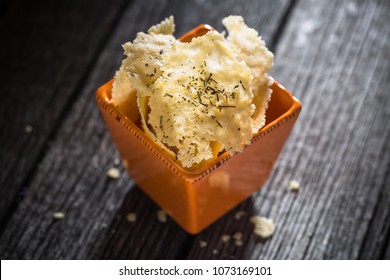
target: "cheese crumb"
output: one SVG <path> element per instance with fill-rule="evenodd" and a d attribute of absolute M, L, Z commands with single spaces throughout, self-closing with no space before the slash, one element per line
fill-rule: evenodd
<path fill-rule="evenodd" d="M 157 218 L 160 222 L 165 223 L 167 220 L 167 213 L 162 209 L 160 209 L 157 213 Z"/>
<path fill-rule="evenodd" d="M 136 213 L 132 212 L 128 213 L 126 217 L 128 222 L 134 223 L 135 222 L 136 222 L 137 217 Z"/>
<path fill-rule="evenodd" d="M 33 129 L 34 128 L 30 125 L 27 125 L 25 128 L 25 132 L 28 134 L 32 133 Z"/>
<path fill-rule="evenodd" d="M 272 236 L 274 232 L 275 228 L 275 226 L 272 219 L 270 219 L 256 215 L 254 216 L 252 216 L 250 220 L 255 226 L 254 231 L 255 234 L 262 238 L 267 238 Z"/>
<path fill-rule="evenodd" d="M 120 173 L 119 169 L 115 168 L 110 168 L 107 172 L 107 176 L 112 179 L 118 179 L 120 177 Z"/>
<path fill-rule="evenodd" d="M 60 212 L 54 212 L 53 214 L 53 218 L 56 220 L 60 220 L 64 218 L 65 217 L 64 213 Z"/>
<path fill-rule="evenodd" d="M 236 246 L 242 246 L 243 244 L 242 236 L 243 236 L 241 232 L 236 232 L 235 234 L 234 232 L 233 239 L 235 240 L 234 242 Z"/>
<path fill-rule="evenodd" d="M 240 220 L 241 218 L 242 217 L 246 215 L 247 214 L 243 211 L 238 211 L 237 213 L 236 211 L 235 218 L 235 219 Z"/>
<path fill-rule="evenodd" d="M 207 246 L 207 242 L 200 240 L 202 241 L 199 241 L 200 248 L 203 248 Z"/>
<path fill-rule="evenodd" d="M 221 240 L 226 243 L 227 242 L 230 240 L 231 236 L 226 234 L 225 234 L 221 236 Z"/>
<path fill-rule="evenodd" d="M 292 180 L 289 185 L 290 190 L 293 191 L 297 191 L 300 187 L 300 183 L 297 181 L 296 180 Z"/>
<path fill-rule="evenodd" d="M 236 232 L 235 234 L 234 232 L 233 239 L 238 240 L 242 240 L 242 233 L 240 232 Z"/>

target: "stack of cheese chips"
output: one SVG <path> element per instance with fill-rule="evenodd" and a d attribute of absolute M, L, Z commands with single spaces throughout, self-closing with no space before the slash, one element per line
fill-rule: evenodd
<path fill-rule="evenodd" d="M 134 41 L 124 44 L 125 58 L 115 77 L 112 98 L 112 103 L 130 114 L 133 110 L 136 103 L 140 114 L 143 131 L 174 159 L 186 168 L 199 167 L 218 156 L 222 152 L 226 151 L 233 154 L 242 150 L 265 123 L 265 112 L 272 93 L 270 87 L 273 81 L 267 73 L 273 64 L 273 55 L 266 47 L 264 42 L 255 30 L 247 27 L 241 16 L 229 16 L 222 21 L 228 31 L 227 37 L 216 31 L 211 31 L 202 36 L 193 39 L 188 43 L 181 42 L 173 36 L 174 28 L 173 16 L 168 18 L 159 24 L 151 27 L 147 33 L 139 32 Z"/>

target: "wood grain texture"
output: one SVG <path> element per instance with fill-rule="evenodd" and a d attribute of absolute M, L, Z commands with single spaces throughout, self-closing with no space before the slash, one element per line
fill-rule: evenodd
<path fill-rule="evenodd" d="M 49 259 L 88 258 L 148 258 L 159 258 L 164 259 L 185 257 L 185 247 L 192 242 L 193 237 L 189 236 L 171 220 L 165 225 L 156 220 L 157 206 L 142 193 L 134 188 L 134 184 L 121 167 L 122 177 L 117 181 L 107 179 L 106 172 L 113 164 L 114 159 L 118 157 L 111 139 L 95 104 L 93 95 L 96 88 L 110 79 L 119 65 L 122 58 L 121 44 L 133 38 L 138 30 L 145 30 L 168 15 L 174 14 L 178 20 L 176 33 L 180 35 L 203 22 L 207 22 L 218 27 L 217 23 L 226 15 L 233 13 L 242 13 L 253 21 L 256 27 L 265 26 L 264 33 L 269 39 L 278 26 L 278 21 L 283 14 L 283 8 L 271 17 L 256 17 L 269 12 L 260 9 L 261 5 L 255 1 L 242 3 L 236 6 L 231 1 L 226 4 L 202 1 L 178 1 L 174 3 L 165 1 L 137 1 L 129 5 L 111 39 L 99 58 L 90 76 L 71 109 L 69 114 L 53 140 L 51 147 L 35 173 L 24 199 L 8 224 L 0 240 L 0 251 L 3 258 Z M 138 220 L 135 224 L 128 223 L 125 218 L 126 214 L 133 211 L 137 212 Z M 272 9 L 288 6 L 288 1 L 267 1 Z M 60 221 L 52 220 L 52 213 L 59 210 L 65 214 L 65 218 Z M 258 14 L 253 15 L 253 7 L 257 8 Z M 229 6 L 239 10 L 229 10 Z M 206 16 L 205 11 L 210 11 Z"/>
<path fill-rule="evenodd" d="M 62 121 L 85 79 L 109 33 L 115 23 L 116 16 L 120 14 L 124 1 L 97 1 L 11 1 L 2 7 L 0 22 L 0 33 L 3 39 L 0 50 L 1 72 L 1 79 L 0 90 L 2 94 L 2 101 L 0 105 L 0 127 L 2 132 L 0 136 L 0 170 L 0 225 L 3 225 L 4 220 L 13 210 L 17 204 L 17 200 L 23 199 L 24 190 L 28 185 L 38 163 L 42 156 L 49 147 L 58 126 Z M 31 125 L 32 131 L 28 133 L 25 128 Z"/>
<path fill-rule="evenodd" d="M 390 176 L 386 173 L 386 180 L 382 188 L 377 202 L 375 206 L 374 213 L 369 225 L 369 229 L 366 233 L 365 239 L 361 248 L 359 259 L 390 259 L 390 211 L 389 207 L 390 197 Z M 387 173 L 390 171 L 388 167 Z"/>
<path fill-rule="evenodd" d="M 158 21 L 150 14 L 155 10 L 144 4 L 129 6 L 125 16 L 127 20 L 112 34 L 112 38 L 97 62 L 92 73 L 86 82 L 86 86 L 81 90 L 61 128 L 58 132 L 48 153 L 41 163 L 27 191 L 26 196 L 10 222 L 1 238 L 1 253 L 5 258 L 48 259 L 55 259 L 72 258 L 77 259 L 94 258 L 100 247 L 105 246 L 105 239 L 112 237 L 116 230 L 110 226 L 117 216 L 116 210 L 121 209 L 121 204 L 134 183 L 120 169 L 123 175 L 118 181 L 108 179 L 106 175 L 107 170 L 113 166 L 114 159 L 118 157 L 115 150 L 113 143 L 103 122 L 95 102 L 94 93 L 97 88 L 112 77 L 122 57 L 122 51 L 121 44 L 127 40 L 130 32 L 136 33 L 139 27 L 136 23 L 146 19 L 145 14 L 150 16 L 149 20 Z M 61 221 L 53 221 L 52 214 L 57 211 L 65 212 L 65 219 Z M 140 200 L 135 196 L 131 199 L 141 203 L 127 207 L 138 206 L 143 210 L 146 199 Z M 151 202 L 145 208 L 144 215 L 153 210 Z M 150 222 L 156 222 L 155 213 L 149 213 Z M 142 247 L 137 250 L 132 250 L 132 254 L 142 254 Z M 163 225 L 155 228 L 159 233 Z M 153 253 L 160 254 L 154 250 L 149 257 L 153 258 Z M 142 228 L 142 222 L 137 226 Z"/>
<path fill-rule="evenodd" d="M 390 192 L 389 183 L 390 149 L 388 140 L 390 136 L 390 99 L 388 95 L 390 66 L 388 62 L 390 54 L 389 17 L 390 6 L 388 2 L 339 1 L 335 2 L 313 1 L 299 1 L 294 9 L 276 49 L 276 61 L 272 75 L 294 93 L 303 103 L 302 113 L 272 175 L 262 190 L 239 207 L 248 213 L 246 219 L 239 221 L 234 220 L 234 211 L 197 237 L 188 255 L 188 259 L 226 258 L 247 259 L 327 259 L 388 258 L 388 253 L 383 252 L 388 248 L 390 216 Z M 261 240 L 252 233 L 253 226 L 247 219 L 252 213 L 270 217 L 276 222 L 276 232 L 270 240 Z M 244 246 L 238 247 L 232 242 L 225 244 L 219 240 L 223 233 L 231 234 L 235 232 L 243 232 Z M 293 178 L 302 184 L 297 194 L 288 190 L 288 184 Z M 210 245 L 200 249 L 199 240 L 204 240 Z M 212 254 L 216 248 L 218 253 Z"/>

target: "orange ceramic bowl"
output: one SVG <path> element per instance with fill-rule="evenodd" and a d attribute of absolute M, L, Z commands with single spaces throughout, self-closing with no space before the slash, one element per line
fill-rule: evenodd
<path fill-rule="evenodd" d="M 195 234 L 202 230 L 255 192 L 259 190 L 268 177 L 284 144 L 288 137 L 301 109 L 301 103 L 276 81 L 272 86 L 273 92 L 266 114 L 266 124 L 253 138 L 250 145 L 246 146 L 242 152 L 232 155 L 226 152 L 207 165 L 195 170 L 189 170 L 180 166 L 143 132 L 139 125 L 139 120 L 135 119 L 136 114 L 124 114 L 110 102 L 113 81 L 112 80 L 99 88 L 96 94 L 97 102 L 130 176 L 146 194 L 168 213 L 180 226 L 190 233 Z M 201 25 L 182 37 L 181 41 L 189 41 L 194 37 L 203 35 L 212 28 L 206 25 Z"/>

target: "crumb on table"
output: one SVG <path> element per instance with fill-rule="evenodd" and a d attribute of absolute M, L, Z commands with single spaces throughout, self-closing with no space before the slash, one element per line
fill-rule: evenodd
<path fill-rule="evenodd" d="M 136 222 L 137 217 L 136 213 L 132 212 L 131 212 L 127 214 L 126 218 L 128 222 L 132 223 Z"/>
<path fill-rule="evenodd" d="M 242 246 L 243 244 L 242 236 L 243 238 L 243 236 L 241 232 L 237 232 L 233 234 L 233 236 L 234 242 L 236 246 Z"/>
<path fill-rule="evenodd" d="M 227 234 L 225 234 L 221 236 L 221 240 L 226 243 L 227 242 L 230 240 L 231 236 Z"/>
<path fill-rule="evenodd" d="M 289 185 L 290 190 L 293 191 L 297 191 L 299 188 L 300 187 L 300 183 L 298 181 L 294 180 L 292 180 Z"/>
<path fill-rule="evenodd" d="M 120 173 L 119 169 L 115 168 L 110 168 L 107 172 L 107 176 L 112 179 L 118 179 L 120 177 Z"/>
<path fill-rule="evenodd" d="M 206 242 L 202 240 L 200 240 L 199 243 L 200 248 L 203 248 L 207 246 L 207 242 Z"/>
<path fill-rule="evenodd" d="M 262 238 L 268 238 L 272 236 L 274 232 L 275 228 L 275 226 L 272 219 L 268 219 L 268 218 L 257 215 L 253 216 L 252 216 L 250 220 L 254 224 L 255 228 L 254 229 L 254 233 L 258 236 Z"/>
<path fill-rule="evenodd" d="M 167 213 L 162 209 L 160 209 L 157 213 L 157 218 L 160 222 L 165 223 L 167 220 Z"/>
<path fill-rule="evenodd" d="M 242 238 L 242 233 L 241 232 L 237 232 L 233 234 L 233 239 L 237 240 L 241 240 Z"/>
<path fill-rule="evenodd" d="M 244 216 L 247 214 L 243 211 L 241 210 L 235 213 L 235 219 L 239 220 Z"/>
<path fill-rule="evenodd" d="M 30 125 L 26 125 L 25 128 L 25 132 L 28 134 L 32 133 L 33 129 L 34 128 Z"/>
<path fill-rule="evenodd" d="M 53 219 L 58 220 L 60 220 L 64 218 L 65 217 L 64 213 L 60 212 L 54 212 L 53 215 Z"/>

